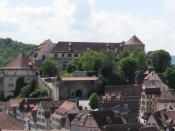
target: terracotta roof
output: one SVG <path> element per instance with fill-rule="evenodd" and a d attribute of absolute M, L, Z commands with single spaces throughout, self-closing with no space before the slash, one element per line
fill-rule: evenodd
<path fill-rule="evenodd" d="M 38 53 L 43 52 L 49 52 L 57 45 L 55 44 L 49 39 L 47 40 L 46 40 L 40 44 L 37 48 L 35 48 L 32 54 L 33 56 L 36 51 Z"/>
<path fill-rule="evenodd" d="M 116 49 L 120 51 L 121 49 L 122 51 L 122 46 L 125 42 L 116 43 L 112 43 L 96 42 L 62 42 L 60 41 L 52 50 L 51 52 L 72 52 L 70 51 L 75 52 L 85 52 L 89 50 L 97 51 L 109 49 L 115 50 Z"/>
<path fill-rule="evenodd" d="M 147 75 L 144 79 L 145 80 L 153 80 L 151 81 L 155 80 L 158 80 L 158 75 L 154 72 L 156 71 L 153 71 L 148 74 Z"/>
<path fill-rule="evenodd" d="M 0 129 L 3 130 L 23 130 L 24 128 L 24 126 L 20 123 L 18 122 L 13 118 L 6 113 L 5 112 L 1 112 L 0 115 Z"/>
<path fill-rule="evenodd" d="M 144 43 L 138 39 L 138 37 L 134 35 L 135 36 L 133 36 L 124 44 L 127 45 L 144 45 Z"/>
<path fill-rule="evenodd" d="M 121 98 L 121 99 L 125 99 L 125 98 L 134 96 L 136 99 L 137 101 L 138 97 L 140 100 L 142 89 L 142 87 L 141 86 L 127 85 L 126 86 L 120 85 L 122 86 L 105 86 L 105 95 L 112 95 L 112 94 L 117 96 L 118 95 L 120 94 Z"/>
<path fill-rule="evenodd" d="M 156 121 L 160 128 L 162 128 L 167 125 L 170 125 L 168 126 L 173 125 L 175 124 L 175 108 L 171 107 L 168 108 L 166 108 L 153 113 L 152 115 Z"/>
<path fill-rule="evenodd" d="M 21 53 L 18 55 L 9 62 L 3 69 L 30 69 L 32 65 L 33 70 L 34 69 L 37 67 L 33 64 L 35 63 L 32 63 L 24 53 Z"/>
<path fill-rule="evenodd" d="M 119 113 L 118 114 L 113 112 L 112 110 L 100 110 L 98 111 L 91 111 L 78 114 L 71 123 L 71 124 L 80 126 L 89 127 L 99 127 L 101 128 L 106 125 L 119 124 L 124 124 L 125 122 L 125 120 L 121 117 Z"/>
<path fill-rule="evenodd" d="M 99 108 L 102 109 L 109 109 L 107 110 L 111 109 L 117 111 L 119 111 L 120 112 L 122 117 L 128 122 L 138 122 L 139 110 L 139 100 L 125 100 L 123 101 L 107 102 L 102 102 L 99 104 Z"/>
<path fill-rule="evenodd" d="M 42 106 L 44 110 L 44 114 L 46 118 L 48 118 L 53 114 L 56 109 L 57 109 L 62 105 L 63 101 L 41 101 L 40 103 Z"/>
<path fill-rule="evenodd" d="M 66 101 L 54 112 L 58 115 L 59 115 L 63 116 L 67 114 L 68 112 L 69 111 L 74 108 L 76 104 L 74 102 Z"/>

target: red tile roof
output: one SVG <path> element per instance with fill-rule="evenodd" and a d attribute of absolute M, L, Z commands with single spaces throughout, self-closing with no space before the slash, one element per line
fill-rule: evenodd
<path fill-rule="evenodd" d="M 62 116 L 66 115 L 67 112 L 75 107 L 76 104 L 74 102 L 66 101 L 54 112 L 57 114 Z"/>
<path fill-rule="evenodd" d="M 5 112 L 1 112 L 0 115 L 0 129 L 3 130 L 23 130 L 24 128 L 24 126 L 20 123 L 18 122 L 13 118 L 6 113 Z"/>
<path fill-rule="evenodd" d="M 124 44 L 127 45 L 144 45 L 144 43 L 142 41 L 138 39 L 138 37 L 134 35 L 135 36 L 133 36 Z"/>
<path fill-rule="evenodd" d="M 30 69 L 32 65 L 32 67 L 33 69 L 37 67 L 33 64 L 35 63 L 32 63 L 29 59 L 24 53 L 21 53 L 18 55 L 7 64 L 3 69 Z"/>
<path fill-rule="evenodd" d="M 55 44 L 49 39 L 47 40 L 46 40 L 40 44 L 37 48 L 34 49 L 32 55 L 34 55 L 34 53 L 48 52 L 49 52 L 57 45 Z"/>

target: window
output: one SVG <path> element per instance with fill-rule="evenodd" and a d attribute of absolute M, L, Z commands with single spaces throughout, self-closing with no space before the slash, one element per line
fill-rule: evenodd
<path fill-rule="evenodd" d="M 62 52 L 62 57 L 64 57 L 64 54 Z"/>
<path fill-rule="evenodd" d="M 13 87 L 13 84 L 10 84 L 8 85 L 10 89 L 11 88 Z"/>
<path fill-rule="evenodd" d="M 37 58 L 38 56 L 38 54 L 36 52 L 34 55 L 34 58 Z"/>
<path fill-rule="evenodd" d="M 78 57 L 78 54 L 74 54 L 74 57 Z"/>
<path fill-rule="evenodd" d="M 143 94 L 142 93 L 142 98 L 145 99 L 145 95 Z"/>
<path fill-rule="evenodd" d="M 42 114 L 39 110 L 38 113 L 38 115 L 41 115 Z"/>
<path fill-rule="evenodd" d="M 58 54 L 56 52 L 54 55 L 55 58 L 58 58 Z"/>
<path fill-rule="evenodd" d="M 72 54 L 68 54 L 68 57 L 72 57 Z"/>
<path fill-rule="evenodd" d="M 124 104 L 124 109 L 128 110 L 126 109 L 128 109 L 128 104 Z"/>
<path fill-rule="evenodd" d="M 42 119 L 42 122 L 45 122 L 45 119 Z"/>
<path fill-rule="evenodd" d="M 45 60 L 46 56 L 44 54 L 42 57 L 42 60 Z"/>

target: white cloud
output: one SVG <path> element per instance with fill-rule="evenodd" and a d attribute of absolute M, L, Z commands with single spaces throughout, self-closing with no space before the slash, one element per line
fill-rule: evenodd
<path fill-rule="evenodd" d="M 103 11 L 96 11 L 94 4 L 94 0 L 53 0 L 53 4 L 47 6 L 42 4 L 38 7 L 29 5 L 17 5 L 14 7 L 8 8 L 9 4 L 7 3 L 11 1 L 4 0 L 0 0 L 0 23 L 3 23 L 3 29 L 0 25 L 0 37 L 11 37 L 16 39 L 22 41 L 26 42 L 39 43 L 48 38 L 52 39 L 56 42 L 60 40 L 79 41 L 112 41 L 119 42 L 124 40 L 127 41 L 131 35 L 136 34 L 146 44 L 147 50 L 163 48 L 175 54 L 172 42 L 175 41 L 175 32 L 169 23 L 166 21 L 156 19 L 148 20 L 142 20 L 128 14 L 124 14 L 115 12 Z"/>
<path fill-rule="evenodd" d="M 165 14 L 175 14 L 175 0 L 164 0 L 164 4 L 163 2 L 164 6 L 163 10 Z"/>

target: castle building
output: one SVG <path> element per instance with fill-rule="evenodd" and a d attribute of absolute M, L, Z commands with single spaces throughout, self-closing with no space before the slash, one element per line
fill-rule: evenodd
<path fill-rule="evenodd" d="M 32 61 L 33 62 L 37 65 L 40 65 L 44 59 L 48 58 L 49 56 L 48 55 L 50 51 L 54 48 L 56 44 L 55 44 L 49 39 L 47 40 L 46 40 L 33 50 L 32 54 L 29 56 Z"/>
<path fill-rule="evenodd" d="M 16 87 L 16 83 L 18 79 L 19 78 L 23 77 L 26 84 L 27 83 L 28 83 L 36 77 L 37 68 L 36 67 L 28 58 L 24 53 L 21 53 L 18 55 L 8 63 L 5 67 L 1 68 L 1 69 L 3 73 L 3 86 L 4 96 L 6 97 L 15 95 L 14 94 L 14 92 Z"/>
<path fill-rule="evenodd" d="M 65 68 L 68 62 L 74 58 L 77 58 L 90 51 L 97 51 L 108 50 L 112 50 L 118 54 L 124 51 L 133 52 L 133 51 L 138 49 L 143 51 L 145 50 L 145 46 L 134 34 L 127 42 L 121 41 L 123 42 L 112 42 L 114 43 L 108 42 L 80 42 L 64 41 L 60 41 L 56 44 L 55 44 L 49 40 L 47 40 L 45 41 L 36 48 L 31 56 L 32 60 L 36 63 L 40 63 L 46 58 L 50 58 L 54 60 L 58 65 L 58 67 L 63 68 Z"/>
<path fill-rule="evenodd" d="M 134 35 L 134 36 L 131 37 L 124 45 L 124 50 L 130 52 L 134 52 L 132 51 L 139 50 L 144 51 L 145 50 L 145 46 L 143 42 L 141 40 L 140 41 L 138 37 Z"/>

